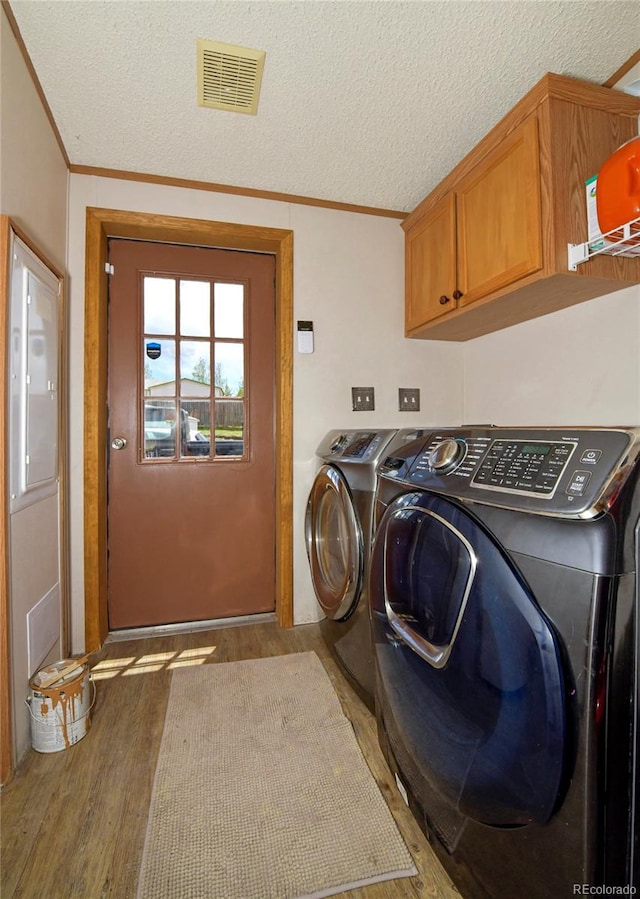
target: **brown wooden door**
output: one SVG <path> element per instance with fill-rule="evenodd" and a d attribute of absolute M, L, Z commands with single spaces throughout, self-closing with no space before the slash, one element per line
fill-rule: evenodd
<path fill-rule="evenodd" d="M 108 605 L 110 629 L 203 620 L 273 611 L 275 607 L 275 445 L 274 422 L 275 338 L 274 258 L 268 255 L 112 239 L 108 258 L 114 269 L 109 285 L 109 334 Z"/>
<path fill-rule="evenodd" d="M 410 229 L 406 236 L 406 316 L 405 327 L 408 332 L 451 311 L 457 304 L 453 295 L 456 285 L 456 228 L 455 197 L 450 193 Z"/>
<path fill-rule="evenodd" d="M 537 121 L 533 115 L 473 169 L 457 188 L 458 248 L 458 288 L 462 294 L 460 305 L 464 306 L 525 276 L 539 270 L 543 266 Z"/>

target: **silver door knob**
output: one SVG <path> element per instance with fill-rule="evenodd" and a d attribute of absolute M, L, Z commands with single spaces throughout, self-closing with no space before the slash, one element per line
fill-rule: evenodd
<path fill-rule="evenodd" d="M 123 437 L 116 437 L 111 441 L 111 446 L 113 450 L 121 450 L 125 448 L 127 444 L 127 440 Z"/>

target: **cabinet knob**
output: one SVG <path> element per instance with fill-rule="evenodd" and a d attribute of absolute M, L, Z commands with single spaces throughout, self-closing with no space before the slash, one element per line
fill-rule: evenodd
<path fill-rule="evenodd" d="M 440 304 L 443 305 L 448 304 L 446 303 L 450 302 L 450 298 L 445 295 L 441 295 L 439 299 Z"/>
<path fill-rule="evenodd" d="M 462 298 L 463 294 L 460 290 L 456 289 L 453 293 L 453 298 L 456 300 Z"/>

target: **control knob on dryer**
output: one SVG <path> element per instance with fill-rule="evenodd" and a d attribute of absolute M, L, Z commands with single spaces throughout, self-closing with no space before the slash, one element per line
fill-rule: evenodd
<path fill-rule="evenodd" d="M 338 452 L 342 450 L 346 445 L 348 440 L 348 436 L 342 432 L 333 442 L 330 447 L 329 452 L 333 454 Z"/>
<path fill-rule="evenodd" d="M 437 444 L 428 456 L 428 462 L 431 469 L 438 474 L 447 474 L 453 471 L 460 463 L 466 454 L 466 442 L 452 437 L 447 437 Z"/>

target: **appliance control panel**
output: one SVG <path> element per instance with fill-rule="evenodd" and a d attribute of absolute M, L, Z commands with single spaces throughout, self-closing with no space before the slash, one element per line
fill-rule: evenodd
<path fill-rule="evenodd" d="M 414 487 L 422 486 L 443 494 L 504 507 L 548 514 L 590 517 L 602 509 L 628 472 L 640 449 L 640 431 L 636 429 L 614 428 L 507 428 L 488 426 L 450 429 L 436 432 L 412 455 L 408 447 L 403 453 L 408 464 L 401 465 L 398 459 L 385 461 L 378 472 L 383 477 L 392 477 Z M 384 471 L 389 461 L 389 472 Z"/>
<path fill-rule="evenodd" d="M 353 458 L 363 458 L 369 449 L 376 441 L 377 434 L 374 432 L 359 432 L 352 435 L 347 441 L 342 452 L 342 457 Z"/>
<path fill-rule="evenodd" d="M 378 461 L 379 454 L 396 432 L 392 430 L 349 430 L 341 431 L 337 430 L 329 432 L 316 450 L 316 454 L 325 460 L 333 462 L 341 459 L 351 462 L 374 464 Z"/>

